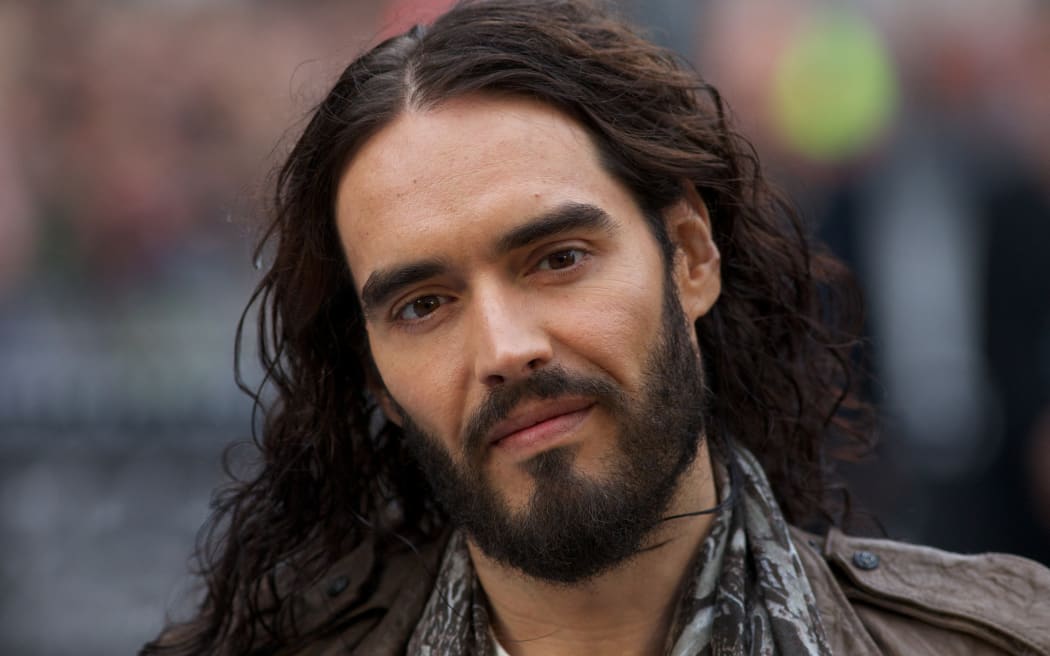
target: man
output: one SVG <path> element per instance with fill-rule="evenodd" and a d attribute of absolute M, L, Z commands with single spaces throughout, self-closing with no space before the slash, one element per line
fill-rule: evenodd
<path fill-rule="evenodd" d="M 1050 649 L 1050 575 L 1034 563 L 1006 556 L 963 557 L 830 531 L 821 538 L 788 526 L 836 515 L 825 468 L 832 451 L 868 444 L 863 407 L 852 395 L 853 296 L 834 260 L 811 249 L 791 208 L 765 185 L 750 147 L 727 127 L 718 95 L 668 55 L 585 1 L 503 1 L 462 4 L 432 25 L 386 41 L 350 65 L 315 113 L 278 177 L 271 265 L 258 290 L 263 365 L 277 395 L 264 417 L 261 471 L 224 492 L 201 555 L 207 595 L 196 618 L 169 630 L 143 653 L 464 654 L 710 654 L 1047 653 Z"/>

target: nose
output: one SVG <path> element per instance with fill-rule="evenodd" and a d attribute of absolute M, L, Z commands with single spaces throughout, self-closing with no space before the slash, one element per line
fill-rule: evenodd
<path fill-rule="evenodd" d="M 527 303 L 522 303 L 511 295 L 493 292 L 475 297 L 474 317 L 476 329 L 472 331 L 475 343 L 474 374 L 484 386 L 493 387 L 527 377 L 530 373 L 551 361 L 553 354 L 553 349 L 549 335 Z"/>

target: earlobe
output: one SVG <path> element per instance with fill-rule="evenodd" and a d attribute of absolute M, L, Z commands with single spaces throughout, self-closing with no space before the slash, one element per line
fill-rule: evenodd
<path fill-rule="evenodd" d="M 385 384 L 382 379 L 374 362 L 370 362 L 366 374 L 366 386 L 368 390 L 374 397 L 378 403 L 382 412 L 387 419 L 399 427 L 403 427 L 403 419 L 399 407 L 393 400 L 386 388 Z"/>
<path fill-rule="evenodd" d="M 706 206 L 693 185 L 686 181 L 682 198 L 664 214 L 668 233 L 675 247 L 674 276 L 683 310 L 691 322 L 706 314 L 718 299 L 721 290 L 720 253 L 714 241 L 710 217 Z"/>
<path fill-rule="evenodd" d="M 382 411 L 387 419 L 399 427 L 403 427 L 403 419 L 398 408 L 391 398 L 388 392 L 384 388 L 376 393 L 376 397 Z"/>

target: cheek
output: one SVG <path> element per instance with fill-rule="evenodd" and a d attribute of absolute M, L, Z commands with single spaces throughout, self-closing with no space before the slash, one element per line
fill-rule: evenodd
<path fill-rule="evenodd" d="M 459 388 L 455 383 L 453 358 L 446 352 L 444 356 L 416 353 L 408 354 L 402 349 L 385 349 L 381 346 L 372 345 L 375 361 L 387 391 L 402 409 L 425 431 L 438 437 L 448 446 L 451 441 L 449 436 L 456 434 L 456 405 L 461 399 Z"/>
<path fill-rule="evenodd" d="M 570 303 L 559 312 L 562 338 L 570 347 L 598 365 L 620 383 L 632 387 L 645 359 L 639 356 L 648 353 L 660 328 L 662 304 L 662 285 L 653 282 L 654 277 L 644 273 L 643 268 L 618 272 L 611 272 L 598 283 L 579 289 Z"/>

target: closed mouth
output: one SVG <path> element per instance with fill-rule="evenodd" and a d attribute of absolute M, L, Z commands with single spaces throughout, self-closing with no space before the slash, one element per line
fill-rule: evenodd
<path fill-rule="evenodd" d="M 576 397 L 566 398 L 528 402 L 519 407 L 507 418 L 495 425 L 488 435 L 487 444 L 492 445 L 515 433 L 552 419 L 584 410 L 595 404 L 592 400 Z"/>

